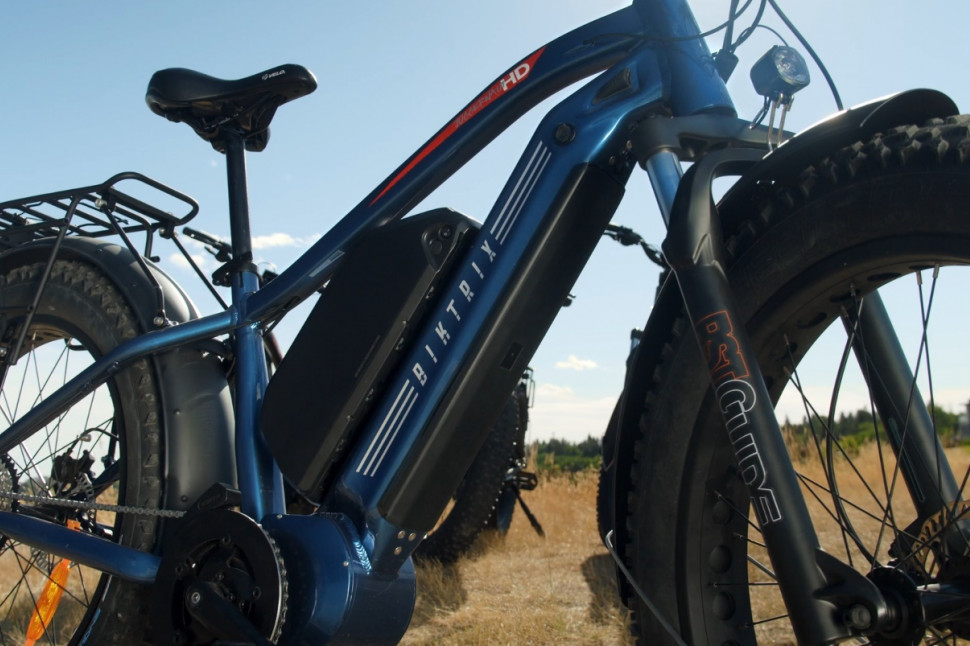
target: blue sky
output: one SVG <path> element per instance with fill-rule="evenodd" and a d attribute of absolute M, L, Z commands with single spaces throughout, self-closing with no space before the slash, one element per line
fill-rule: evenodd
<path fill-rule="evenodd" d="M 183 125 L 169 123 L 151 113 L 144 104 L 144 90 L 153 71 L 167 67 L 188 67 L 222 78 L 240 78 L 283 63 L 299 63 L 313 70 L 320 82 L 317 92 L 279 110 L 267 151 L 249 156 L 251 211 L 261 260 L 282 267 L 334 223 L 504 69 L 556 35 L 624 4 L 605 0 L 494 0 L 484 3 L 427 0 L 412 2 L 147 2 L 7 1 L 0 4 L 4 43 L 0 74 L 5 81 L 0 162 L 0 200 L 98 182 L 121 170 L 139 170 L 197 198 L 203 209 L 193 226 L 226 236 L 223 159 Z M 573 291 L 577 301 L 562 313 L 532 363 L 539 385 L 533 417 L 533 436 L 578 439 L 602 432 L 622 382 L 630 328 L 645 323 L 657 274 L 638 251 L 603 240 Z M 911 87 L 933 87 L 948 92 L 966 112 L 970 109 L 964 25 L 970 24 L 970 3 L 947 0 L 820 0 L 780 2 L 828 65 L 847 105 Z M 486 215 L 541 114 L 528 115 L 418 208 L 449 206 L 479 219 Z M 663 231 L 647 179 L 636 173 L 615 219 L 659 244 Z M 742 62 L 730 84 L 741 116 L 752 117 L 760 106 L 746 71 L 778 38 L 761 29 L 738 52 Z M 786 124 L 791 130 L 806 127 L 835 109 L 820 73 L 812 68 L 813 84 L 798 97 Z M 694 2 L 702 29 L 720 24 L 727 12 L 727 0 Z M 164 261 L 176 279 L 191 285 L 194 281 L 176 262 Z M 298 320 L 280 326 L 284 343 L 295 333 Z M 792 45 L 795 41 L 768 10 L 768 20 Z M 203 291 L 191 289 L 202 310 L 213 306 Z"/>

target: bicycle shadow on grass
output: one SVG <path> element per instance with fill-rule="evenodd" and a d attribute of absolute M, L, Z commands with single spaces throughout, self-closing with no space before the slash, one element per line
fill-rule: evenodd
<path fill-rule="evenodd" d="M 618 621 L 624 621 L 627 611 L 621 602 L 616 579 L 615 563 L 609 554 L 599 554 L 588 558 L 581 564 L 581 572 L 591 593 L 591 599 L 589 607 L 589 616 L 591 621 L 601 624 L 614 623 Z"/>

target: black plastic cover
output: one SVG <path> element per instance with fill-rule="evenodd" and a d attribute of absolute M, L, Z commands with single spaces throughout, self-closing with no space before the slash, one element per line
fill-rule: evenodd
<path fill-rule="evenodd" d="M 352 250 L 328 284 L 268 385 L 262 409 L 261 428 L 270 449 L 288 482 L 313 499 L 319 499 L 353 432 L 367 413 L 374 394 L 404 353 L 407 338 L 423 317 L 433 292 L 471 236 L 465 233 L 479 226 L 475 221 L 444 207 L 378 228 Z"/>

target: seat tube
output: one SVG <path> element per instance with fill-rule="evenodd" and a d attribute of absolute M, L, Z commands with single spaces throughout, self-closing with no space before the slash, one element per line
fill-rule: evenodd
<path fill-rule="evenodd" d="M 259 410 L 268 379 L 264 348 L 258 323 L 249 323 L 233 331 L 232 342 L 235 359 L 235 449 L 239 483 L 242 496 L 241 511 L 258 521 L 270 514 L 282 513 L 285 508 L 281 473 L 258 429 Z M 233 134 L 226 137 L 227 176 L 232 254 L 230 271 L 232 302 L 238 312 L 246 313 L 248 297 L 258 290 L 259 278 L 253 262 L 247 187 L 244 140 L 241 135 Z"/>
<path fill-rule="evenodd" d="M 250 263 L 252 259 L 252 254 L 245 151 L 245 145 L 242 136 L 237 133 L 226 134 L 226 148 L 227 178 L 232 254 L 234 263 L 237 267 L 242 263 Z"/>

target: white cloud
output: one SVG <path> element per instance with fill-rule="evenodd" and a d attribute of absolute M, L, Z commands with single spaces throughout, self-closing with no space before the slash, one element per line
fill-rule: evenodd
<path fill-rule="evenodd" d="M 173 264 L 181 269 L 192 271 L 192 269 L 189 263 L 181 253 L 173 253 L 169 255 L 169 261 Z M 195 262 L 202 270 L 206 269 L 212 256 L 205 254 L 191 254 L 192 258 Z"/>
<path fill-rule="evenodd" d="M 252 241 L 252 249 L 262 249 L 278 247 L 308 247 L 319 238 L 319 234 L 306 237 L 295 237 L 285 233 L 274 233 L 266 235 L 255 236 Z"/>
<path fill-rule="evenodd" d="M 616 402 L 616 396 L 593 398 L 577 395 L 572 388 L 546 383 L 537 385 L 533 407 L 530 411 L 528 440 L 545 440 L 554 437 L 573 442 L 580 442 L 589 436 L 602 437 Z"/>
<path fill-rule="evenodd" d="M 569 355 L 568 361 L 560 361 L 555 364 L 556 369 L 567 370 L 581 371 L 592 370 L 599 368 L 597 364 L 594 360 L 586 359 L 581 359 L 574 355 Z"/>

